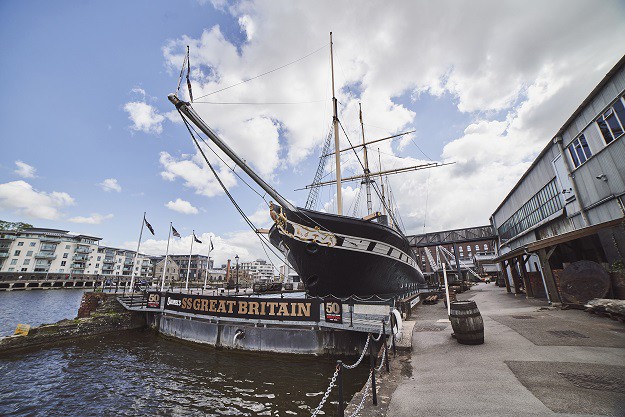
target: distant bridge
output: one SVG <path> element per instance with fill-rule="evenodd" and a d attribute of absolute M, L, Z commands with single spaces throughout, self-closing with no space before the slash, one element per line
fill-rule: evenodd
<path fill-rule="evenodd" d="M 130 284 L 131 276 L 125 276 L 96 275 L 80 274 L 55 273 L 11 272 L 2 272 L 0 275 L 0 291 L 25 290 L 48 289 L 75 288 L 95 288 L 100 287 L 104 283 L 105 287 L 122 287 Z M 147 278 L 141 277 L 136 277 L 135 280 L 142 280 Z"/>
<path fill-rule="evenodd" d="M 479 241 L 490 240 L 496 240 L 497 238 L 495 231 L 491 225 L 483 226 L 458 229 L 407 236 L 411 246 L 414 248 L 418 248 L 441 245 Z"/>

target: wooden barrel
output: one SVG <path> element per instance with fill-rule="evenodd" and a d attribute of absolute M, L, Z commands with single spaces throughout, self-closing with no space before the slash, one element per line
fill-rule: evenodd
<path fill-rule="evenodd" d="M 462 344 L 476 345 L 484 343 L 484 327 L 482 317 L 474 301 L 457 301 L 451 303 L 450 310 L 450 319 L 456 340 Z"/>

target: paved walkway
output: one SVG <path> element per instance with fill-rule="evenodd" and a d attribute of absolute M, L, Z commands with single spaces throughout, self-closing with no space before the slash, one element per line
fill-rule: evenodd
<path fill-rule="evenodd" d="M 417 309 L 417 321 L 413 333 L 412 376 L 403 380 L 392 395 L 386 416 L 557 416 L 574 415 L 625 416 L 625 325 L 607 318 L 594 316 L 583 311 L 548 308 L 546 303 L 506 293 L 505 289 L 489 284 L 480 284 L 458 298 L 475 300 L 484 319 L 485 329 L 485 344 L 476 346 L 459 345 L 451 336 L 451 324 L 437 321 L 446 318 L 446 309 L 442 303 L 430 306 L 421 304 Z"/>

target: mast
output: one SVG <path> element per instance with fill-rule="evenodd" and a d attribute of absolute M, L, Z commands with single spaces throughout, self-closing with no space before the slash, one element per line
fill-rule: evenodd
<path fill-rule="evenodd" d="M 341 182 L 339 138 L 338 125 L 337 104 L 337 100 L 335 96 L 334 70 L 333 67 L 333 51 L 332 32 L 330 32 L 330 41 L 331 63 L 332 85 L 333 117 L 333 121 L 335 145 L 335 161 L 336 169 L 335 167 L 337 191 L 337 214 L 342 216 L 342 203 Z"/>
<path fill-rule="evenodd" d="M 368 214 L 372 214 L 372 207 L 370 177 L 370 172 L 368 162 L 368 157 L 367 148 L 365 144 L 365 139 L 364 126 L 362 112 L 361 103 L 359 103 L 359 113 L 362 135 L 364 155 L 364 174 L 365 176 L 364 180 L 366 189 L 367 203 L 367 208 Z"/>
<path fill-rule="evenodd" d="M 269 195 L 276 200 L 278 204 L 292 211 L 299 211 L 296 207 L 283 197 L 272 187 L 260 177 L 227 145 L 223 142 L 199 116 L 191 106 L 190 104 L 180 100 L 174 93 L 168 94 L 168 99 L 196 126 L 206 135 L 227 155 L 255 182 Z"/>
<path fill-rule="evenodd" d="M 379 166 L 380 174 L 381 194 L 382 204 L 383 214 L 386 215 L 386 208 L 385 195 L 385 191 L 383 179 L 381 172 L 382 172 L 381 161 L 380 152 L 378 147 Z"/>

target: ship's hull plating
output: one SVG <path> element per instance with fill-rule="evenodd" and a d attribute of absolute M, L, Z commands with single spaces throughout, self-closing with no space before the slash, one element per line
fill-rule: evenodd
<path fill-rule="evenodd" d="M 271 243 L 279 249 L 286 252 L 289 261 L 301 278 L 311 296 L 359 297 L 364 298 L 374 296 L 385 298 L 402 294 L 417 288 L 418 284 L 425 282 L 422 274 L 417 265 L 415 256 L 406 238 L 395 230 L 374 222 L 298 208 L 299 212 L 291 212 L 283 208 L 282 212 L 286 221 L 276 223 L 271 229 L 269 235 Z"/>

